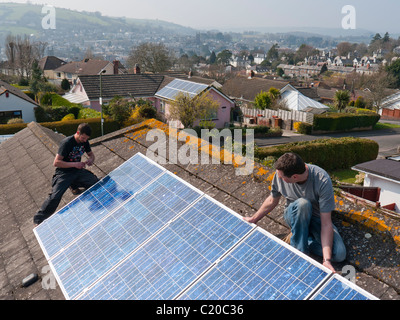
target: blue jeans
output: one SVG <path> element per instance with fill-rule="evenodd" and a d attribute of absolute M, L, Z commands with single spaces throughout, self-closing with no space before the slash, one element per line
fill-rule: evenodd
<path fill-rule="evenodd" d="M 291 229 L 292 235 L 290 244 L 294 247 L 302 252 L 307 254 L 311 252 L 312 253 L 319 256 L 323 256 L 321 240 L 321 221 L 320 217 L 314 216 L 312 213 L 312 205 L 309 200 L 301 198 L 289 205 L 284 212 L 284 218 Z M 336 227 L 333 225 L 334 232 L 332 254 L 331 260 L 334 262 L 341 262 L 345 260 L 346 256 L 346 249 L 342 239 Z"/>

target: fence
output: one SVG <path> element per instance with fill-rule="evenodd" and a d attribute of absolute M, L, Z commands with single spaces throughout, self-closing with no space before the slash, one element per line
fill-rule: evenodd
<path fill-rule="evenodd" d="M 251 118 L 257 118 L 261 117 L 271 119 L 276 117 L 281 119 L 284 121 L 303 122 L 313 124 L 314 118 L 314 114 L 306 112 L 300 111 L 295 111 L 275 110 L 265 109 L 267 110 L 252 109 L 241 107 L 241 111 L 244 117 Z"/>

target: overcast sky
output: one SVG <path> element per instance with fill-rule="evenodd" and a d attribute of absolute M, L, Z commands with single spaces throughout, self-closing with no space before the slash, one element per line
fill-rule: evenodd
<path fill-rule="evenodd" d="M 111 1 L 99 0 L 31 0 L 30 3 L 45 4 L 81 11 L 100 11 L 103 15 L 114 16 L 122 16 L 134 18 L 157 19 L 175 23 L 185 26 L 200 29 L 212 29 L 243 28 L 249 30 L 256 27 L 309 27 L 342 28 L 342 21 L 346 14 L 342 14 L 342 9 L 346 4 L 354 7 L 356 11 L 356 28 L 379 32 L 400 33 L 399 15 L 400 11 L 400 0 L 277 0 L 146 0 L 115 0 Z M 0 2 L 13 2 L 26 3 L 26 0 L 20 0 L 14 1 L 0 0 Z"/>

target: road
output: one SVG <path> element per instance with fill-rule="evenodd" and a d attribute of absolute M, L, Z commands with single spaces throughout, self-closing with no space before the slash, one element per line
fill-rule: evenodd
<path fill-rule="evenodd" d="M 284 131 L 283 137 L 271 138 L 267 138 L 255 139 L 255 143 L 260 147 L 270 146 L 300 141 L 310 141 L 320 139 L 347 137 L 357 137 L 369 139 L 376 141 L 379 145 L 379 157 L 384 157 L 396 154 L 400 145 L 400 128 L 394 128 L 392 129 L 365 131 L 357 132 L 337 133 L 318 135 L 302 135 L 294 133 L 290 131 Z"/>

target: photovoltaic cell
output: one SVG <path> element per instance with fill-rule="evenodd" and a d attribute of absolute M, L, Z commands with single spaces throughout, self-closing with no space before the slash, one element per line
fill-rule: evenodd
<path fill-rule="evenodd" d="M 53 256 L 69 243 L 75 239 L 107 215 L 112 212 L 125 201 L 161 174 L 164 170 L 147 160 L 142 155 L 136 155 L 79 197 L 38 226 L 35 231 L 44 249 L 47 260 Z"/>
<path fill-rule="evenodd" d="M 376 298 L 367 292 L 356 286 L 352 283 L 348 281 L 341 277 L 334 275 L 322 288 L 316 295 L 311 298 L 314 300 L 376 300 Z"/>
<path fill-rule="evenodd" d="M 176 79 L 175 79 L 167 85 L 162 89 L 155 94 L 158 96 L 167 99 L 171 100 L 175 100 L 176 97 L 180 92 L 184 93 L 189 94 L 190 97 L 193 97 L 205 90 L 208 86 L 206 85 L 184 80 Z"/>
<path fill-rule="evenodd" d="M 143 246 L 133 253 L 130 257 L 97 283 L 79 299 L 85 300 L 90 299 L 112 299 L 167 300 L 172 299 L 204 272 L 253 228 L 239 217 L 233 214 L 225 208 L 219 206 L 207 197 L 204 197 Z"/>
<path fill-rule="evenodd" d="M 179 299 L 201 300 L 303 300 L 311 293 L 318 284 L 329 276 L 330 273 L 283 246 L 271 237 L 262 232 L 257 230 L 229 254 L 206 275 L 186 292 Z"/>
<path fill-rule="evenodd" d="M 34 231 L 66 298 L 79 300 L 94 299 L 144 300 L 195 299 L 222 299 L 227 300 L 250 299 L 357 299 L 373 297 L 354 286 L 344 288 L 341 277 L 332 276 L 330 271 L 261 229 L 244 221 L 242 217 L 214 200 L 142 155 L 137 154 L 98 183 L 38 227 Z"/>

